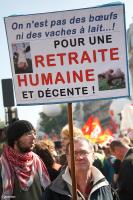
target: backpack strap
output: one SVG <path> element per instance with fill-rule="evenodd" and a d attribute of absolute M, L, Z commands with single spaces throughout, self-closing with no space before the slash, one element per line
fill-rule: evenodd
<path fill-rule="evenodd" d="M 93 187 L 102 182 L 106 180 L 107 179 L 103 178 L 101 179 L 94 184 Z"/>
<path fill-rule="evenodd" d="M 117 192 L 117 190 L 116 190 L 110 185 L 109 184 L 113 198 L 113 200 L 120 200 L 119 196 Z"/>
<path fill-rule="evenodd" d="M 116 190 L 109 184 L 110 185 L 108 185 L 111 191 L 113 198 L 113 200 L 120 200 L 119 196 Z M 106 180 L 106 178 L 103 178 L 101 179 L 94 184 L 93 187 L 102 182 Z"/>

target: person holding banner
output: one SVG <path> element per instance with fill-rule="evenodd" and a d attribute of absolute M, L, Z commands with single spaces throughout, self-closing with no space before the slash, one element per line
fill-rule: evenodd
<path fill-rule="evenodd" d="M 75 171 L 77 186 L 77 199 L 80 200 L 113 200 L 113 198 L 110 187 L 108 182 L 101 172 L 95 167 L 93 165 L 94 159 L 94 149 L 92 144 L 86 138 L 82 137 L 75 137 L 74 139 L 74 143 L 75 165 Z M 65 170 L 61 172 L 55 180 L 46 188 L 44 192 L 41 200 L 71 200 L 72 198 L 72 188 L 71 167 L 71 160 L 70 147 L 70 143 L 68 143 L 66 149 L 66 153 L 67 157 L 68 165 Z"/>
<path fill-rule="evenodd" d="M 0 159 L 0 199 L 4 199 L 27 200 L 39 200 L 42 194 L 42 192 L 50 182 L 48 173 L 44 163 L 41 160 L 37 154 L 33 153 L 33 148 L 35 144 L 36 133 L 34 128 L 32 124 L 28 121 L 24 120 L 17 120 L 10 125 L 7 130 L 7 144 L 4 145 L 3 152 Z"/>

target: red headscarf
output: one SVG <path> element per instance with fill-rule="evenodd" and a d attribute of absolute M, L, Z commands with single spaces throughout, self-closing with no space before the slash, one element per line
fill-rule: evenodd
<path fill-rule="evenodd" d="M 4 145 L 3 152 L 0 160 L 2 167 L 2 177 L 3 191 L 3 195 L 10 195 L 13 193 L 14 179 L 13 180 L 14 175 L 16 175 L 18 179 L 20 186 L 22 190 L 27 191 L 32 184 L 34 179 L 34 176 L 38 173 L 42 187 L 45 189 L 47 185 L 49 185 L 50 182 L 48 173 L 44 163 L 41 160 L 35 153 L 31 152 L 30 152 L 23 154 L 18 153 L 13 149 L 7 145 Z"/>

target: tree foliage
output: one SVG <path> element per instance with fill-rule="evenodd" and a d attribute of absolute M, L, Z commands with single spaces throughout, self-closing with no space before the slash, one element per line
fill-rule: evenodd
<path fill-rule="evenodd" d="M 39 113 L 40 117 L 40 124 L 39 122 L 40 127 L 40 131 L 42 131 L 46 133 L 50 133 L 53 132 L 57 134 L 59 134 L 63 126 L 67 124 L 68 122 L 67 113 L 67 109 L 65 105 L 62 105 L 62 109 L 60 114 L 56 116 L 52 117 L 47 116 L 44 112 Z"/>
<path fill-rule="evenodd" d="M 4 128 L 5 126 L 5 122 L 0 120 L 0 129 Z"/>

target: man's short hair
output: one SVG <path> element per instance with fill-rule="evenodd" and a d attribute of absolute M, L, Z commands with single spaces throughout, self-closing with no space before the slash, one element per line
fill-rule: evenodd
<path fill-rule="evenodd" d="M 125 147 L 125 144 L 120 140 L 113 140 L 110 144 L 110 149 L 113 151 L 115 151 L 115 148 L 121 148 Z"/>
<path fill-rule="evenodd" d="M 94 152 L 94 147 L 92 143 L 87 139 L 84 137 L 74 137 L 73 140 L 74 143 L 79 142 L 86 142 L 88 145 L 88 150 L 92 152 Z M 69 154 L 69 150 L 70 142 L 69 142 L 66 147 L 66 154 L 68 155 Z"/>

